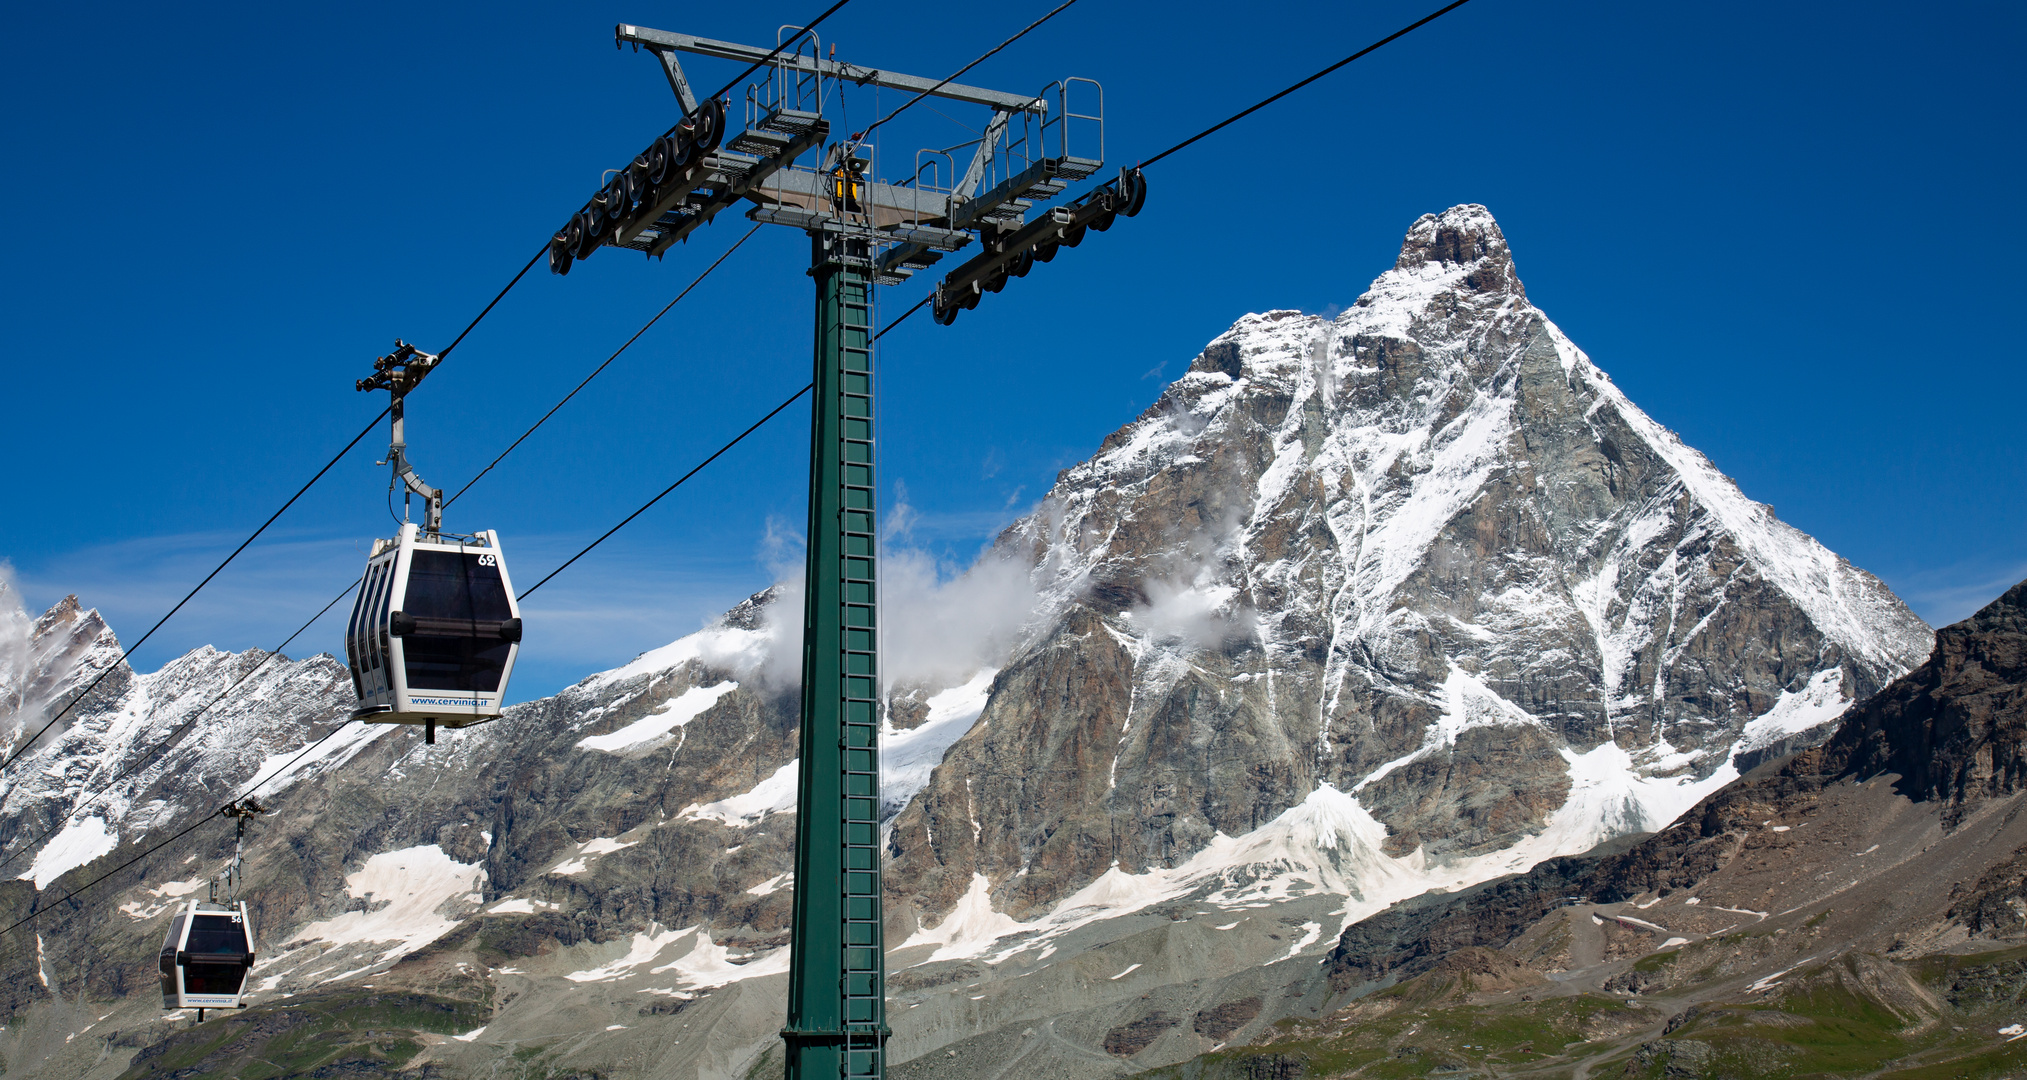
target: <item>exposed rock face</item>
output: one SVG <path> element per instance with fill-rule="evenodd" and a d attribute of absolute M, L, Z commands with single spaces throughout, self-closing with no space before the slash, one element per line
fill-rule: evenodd
<path fill-rule="evenodd" d="M 1938 631 L 1930 660 L 1848 711 L 1829 741 L 1714 792 L 1663 833 L 1606 850 L 1544 862 L 1526 873 L 1453 894 L 1420 896 L 1346 929 L 1327 962 L 1332 984 L 1341 990 L 1419 974 L 1460 948 L 1505 947 L 1573 898 L 1610 904 L 1648 895 L 1664 898 L 1693 890 L 1710 899 L 1720 871 L 1731 875 L 1741 911 L 1789 907 L 1828 882 L 1863 882 L 1875 867 L 1891 879 L 1878 887 L 1904 893 L 1909 918 L 1882 917 L 1851 896 L 1838 902 L 1872 916 L 1887 943 L 1958 943 L 1964 935 L 2001 940 L 2027 935 L 2027 823 L 2002 801 L 1979 833 L 1950 834 L 1982 809 L 2025 790 L 2002 764 L 2018 753 L 2027 718 L 2027 583 L 2020 584 L 1969 619 Z M 1891 789 L 1925 813 L 1918 816 L 1888 797 L 1882 775 L 1896 777 Z M 1913 912 L 1927 912 L 1937 925 L 1911 921 Z"/>
<path fill-rule="evenodd" d="M 1868 695 L 1921 659 L 1930 632 L 1876 580 L 1779 521 L 1632 404 L 1527 300 L 1501 231 L 1482 207 L 1465 206 L 1415 222 L 1394 268 L 1336 320 L 1282 311 L 1247 317 L 1211 345 L 1145 416 L 1108 438 L 1093 460 L 1065 471 L 1041 509 L 1003 534 L 1000 557 L 1031 561 L 1045 599 L 1046 629 L 1002 670 L 984 717 L 895 824 L 893 895 L 944 910 L 983 872 L 1004 909 L 1020 918 L 1050 907 L 1115 865 L 1128 874 L 1180 865 L 1217 837 L 1247 834 L 1325 785 L 1350 793 L 1387 828 L 1386 855 L 1454 859 L 1509 849 L 1572 803 L 1572 784 L 1618 786 L 1586 827 L 1543 854 L 1580 851 L 1614 834 L 1657 827 L 1731 775 L 1732 756 L 1819 740 L 1846 701 Z"/>

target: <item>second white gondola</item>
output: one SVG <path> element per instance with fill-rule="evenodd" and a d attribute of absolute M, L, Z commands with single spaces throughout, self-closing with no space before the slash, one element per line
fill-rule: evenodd
<path fill-rule="evenodd" d="M 394 538 L 375 541 L 347 626 L 346 647 L 359 704 L 354 717 L 369 722 L 461 727 L 499 716 L 523 631 L 506 561 L 496 534 L 489 530 L 467 538 L 425 535 L 411 522 Z"/>
<path fill-rule="evenodd" d="M 221 904 L 206 900 L 191 900 L 172 917 L 158 958 L 164 1009 L 171 1010 L 190 1008 L 240 1008 L 248 975 L 255 962 L 252 926 L 245 902 Z"/>

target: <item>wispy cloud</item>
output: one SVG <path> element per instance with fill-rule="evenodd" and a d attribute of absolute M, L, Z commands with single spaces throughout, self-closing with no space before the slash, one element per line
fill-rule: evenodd
<path fill-rule="evenodd" d="M 11 747 L 19 728 L 22 702 L 26 697 L 30 673 L 31 651 L 28 647 L 31 621 L 21 603 L 11 564 L 0 559 L 0 746 Z"/>
<path fill-rule="evenodd" d="M 233 650 L 273 647 L 359 576 L 366 554 L 362 541 L 276 531 L 262 544 L 248 550 L 179 611 L 132 660 L 143 671 L 206 643 Z M 195 587 L 242 538 L 224 533 L 196 532 L 120 540 L 73 549 L 40 565 L 16 569 L 21 599 L 33 615 L 74 593 L 86 607 L 97 608 L 124 645 L 131 646 Z M 339 644 L 321 624 L 289 649 L 294 656 L 334 650 Z M 331 626 L 342 623 L 343 603 L 326 618 Z"/>
<path fill-rule="evenodd" d="M 1003 560 L 989 550 L 964 567 L 907 542 L 907 528 L 889 533 L 882 545 L 879 571 L 881 614 L 881 672 L 888 685 L 921 684 L 939 688 L 959 684 L 980 670 L 1000 666 L 1035 622 L 1039 597 L 1025 562 Z M 803 573 L 799 563 L 776 576 L 779 596 L 766 617 L 773 641 L 761 675 L 780 686 L 799 678 L 803 605 Z M 906 502 L 898 502 L 888 511 L 889 521 L 923 521 Z"/>
<path fill-rule="evenodd" d="M 768 567 L 745 555 L 673 562 L 651 541 L 618 537 L 544 586 L 523 605 L 528 634 L 511 689 L 512 701 L 541 696 L 693 631 L 772 579 Z M 367 555 L 364 540 L 284 533 L 249 550 L 199 593 L 132 658 L 135 668 L 146 671 L 201 645 L 230 650 L 271 649 L 360 576 Z M 31 616 L 71 593 L 100 612 L 123 643 L 131 646 L 241 539 L 221 533 L 191 533 L 134 539 L 76 549 L 31 570 L 19 568 L 15 586 Z M 505 539 L 515 585 L 523 591 L 578 549 L 586 538 L 575 534 L 523 535 Z M 286 650 L 294 658 L 325 652 L 340 655 L 349 599 L 336 605 Z M 773 540 L 786 566 L 789 548 L 799 566 L 800 537 L 784 529 Z"/>
<path fill-rule="evenodd" d="M 1900 574 L 1888 584 L 1931 626 L 1942 627 L 1968 617 L 2027 577 L 2027 560 L 1994 557 Z"/>

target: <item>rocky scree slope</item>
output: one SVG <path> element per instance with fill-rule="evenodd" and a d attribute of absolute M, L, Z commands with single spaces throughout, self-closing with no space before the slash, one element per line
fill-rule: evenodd
<path fill-rule="evenodd" d="M 894 1056 L 922 1072 L 973 1075 L 979 1059 L 1094 1077 L 1187 1058 L 1282 1015 L 1234 1004 L 1316 966 L 1347 924 L 1431 887 L 1460 888 L 1665 823 L 1760 756 L 1822 737 L 1836 713 L 1920 660 L 1930 634 L 1883 586 L 1772 517 L 1629 401 L 1527 301 L 1496 223 L 1468 205 L 1416 222 L 1394 267 L 1338 319 L 1279 312 L 1241 319 L 1146 413 L 1060 481 L 964 579 L 1020 584 L 1027 618 L 999 618 L 956 669 L 890 656 L 889 670 L 926 672 L 893 689 L 885 744 Z M 792 590 L 763 592 L 711 627 L 430 748 L 404 730 L 349 726 L 269 788 L 282 811 L 258 829 L 249 864 L 263 957 L 253 985 L 269 1007 L 350 1015 L 333 994 L 419 994 L 444 1016 L 487 1015 L 483 1030 L 448 1031 L 373 1011 L 325 1032 L 331 1054 L 393 1060 L 357 1032 L 408 1030 L 405 1066 L 477 1075 L 526 1059 L 613 1076 L 742 1074 L 776 1046 L 789 898 L 799 600 Z M 11 934 L 3 958 L 20 1019 L 0 1054 L 49 1076 L 232 1072 L 232 1060 L 170 1055 L 150 995 L 153 953 L 168 906 L 217 870 L 228 832 L 221 826 L 140 861 L 61 922 Z M 350 705 L 341 667 L 324 657 L 273 665 L 171 755 L 27 856 L 42 872 L 0 887 L 9 921 L 123 860 L 328 728 Z M 150 677 L 121 671 L 50 741 L 0 800 L 0 839 L 20 847 L 27 823 L 58 821 L 108 758 L 129 762 L 258 657 L 201 650 Z M 73 604 L 13 682 L 46 695 L 118 655 L 109 633 Z M 1170 1015 L 1214 1018 L 1109 1033 L 1156 996 Z M 32 788 L 26 777 L 73 774 L 76 782 Z"/>

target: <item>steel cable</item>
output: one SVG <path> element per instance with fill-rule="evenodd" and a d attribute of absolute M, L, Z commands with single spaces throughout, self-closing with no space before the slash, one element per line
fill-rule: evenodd
<path fill-rule="evenodd" d="M 104 678 L 124 666 L 127 659 L 202 589 L 206 586 L 336 464 L 388 414 L 390 408 L 384 408 L 286 502 L 181 599 L 178 603 L 131 646 L 123 649 L 119 657 L 105 667 L 83 690 L 73 697 L 32 736 L 22 744 L 0 764 L 0 774 L 27 753 L 44 734 L 90 695 Z"/>
<path fill-rule="evenodd" d="M 1446 6 L 1367 46 L 1261 101 L 1141 162 L 1139 167 L 1144 168 L 1161 160 L 1330 74 L 1405 35 L 1464 5 L 1470 0 L 1456 0 Z"/>
<path fill-rule="evenodd" d="M 478 473 L 445 501 L 445 508 L 453 503 L 517 448 L 542 425 L 623 353 L 757 232 L 761 226 L 757 223 L 743 235 L 618 348 Z"/>
<path fill-rule="evenodd" d="M 886 115 L 876 120 L 865 129 L 851 136 L 851 141 L 856 143 L 874 130 L 998 53 L 1074 4 L 1078 0 L 1065 1 L 932 87 L 919 93 Z"/>
<path fill-rule="evenodd" d="M 141 852 L 113 869 L 70 891 L 62 898 L 47 907 L 54 907 L 64 904 L 194 831 L 219 815 L 215 812 L 199 818 L 180 831 Z M 321 738 L 307 746 L 281 768 L 246 789 L 226 806 L 248 798 L 271 781 L 286 773 L 307 755 L 354 721 L 349 718 L 336 725 Z M 0 932 L 1 937 L 35 919 L 48 908 L 39 905 L 35 909 Z"/>
<path fill-rule="evenodd" d="M 722 97 L 746 77 L 777 58 L 782 51 L 804 35 L 809 33 L 831 15 L 847 4 L 851 0 L 838 0 L 834 4 L 823 12 L 815 19 L 779 44 L 760 60 L 754 63 L 715 92 L 702 100 Z"/>
<path fill-rule="evenodd" d="M 444 504 L 447 506 L 467 490 L 523 442 L 537 428 L 573 397 L 579 391 L 608 366 L 615 359 L 636 341 L 650 328 L 701 282 L 754 233 L 760 227 L 756 224 L 753 229 L 743 236 L 673 299 L 651 318 L 625 343 L 602 363 L 562 399 L 546 413 L 519 438 L 469 481 Z M 209 702 L 200 708 L 195 714 L 176 730 L 162 740 L 164 750 L 189 729 L 203 715 L 226 698 L 243 683 L 262 668 L 305 631 L 355 588 L 357 581 L 350 584 L 327 604 L 314 616 L 300 627 L 251 669 Z M 160 758 L 158 754 L 140 762 L 117 775 L 95 789 L 89 798 L 79 803 L 59 822 L 16 849 L 12 854 L 0 859 L 0 867 L 3 867 L 44 839 L 58 831 L 80 812 L 96 802 L 101 797 L 110 791 L 113 785 L 124 779 L 138 769 Z M 521 270 L 465 328 L 439 356 L 445 356 L 468 335 L 471 331 L 524 276 L 540 257 L 542 252 L 538 252 L 536 257 L 531 259 Z M 384 409 L 378 417 L 347 446 L 345 450 L 340 452 L 339 458 L 348 451 L 388 413 Z M 62 713 L 55 717 L 35 736 L 38 738 L 61 717 Z M 80 700 L 96 686 L 98 680 L 95 679 L 91 685 L 71 703 Z M 101 679 L 114 668 L 108 668 L 106 672 L 100 674 Z M 136 642 L 134 648 L 138 648 L 141 642 Z M 141 640 L 146 641 L 146 634 Z M 204 586 L 201 582 L 198 589 Z M 316 482 L 314 477 L 310 483 Z M 166 615 L 162 621 L 168 620 Z M 120 659 L 126 658 L 124 653 Z M 34 744 L 32 738 L 29 745 Z M 331 466 L 327 464 L 326 471 Z M 223 569 L 223 563 L 218 569 Z M 157 629 L 162 624 L 158 622 Z M 283 510 L 288 509 L 285 504 Z M 213 570 L 214 577 L 217 571 Z M 195 594 L 194 588 L 191 595 Z M 170 614 L 175 614 L 173 609 Z M 335 464 L 335 458 L 331 464 Z M 235 550 L 234 555 L 239 554 Z M 153 633 L 152 628 L 149 633 Z"/>
<path fill-rule="evenodd" d="M 1146 168 L 1237 122 L 1468 3 L 1470 0 L 1457 0 L 1141 162 L 1140 168 Z M 780 413 L 804 394 L 813 390 L 814 384 L 806 385 L 624 519 L 581 550 L 520 595 L 525 598 L 600 544 L 606 539 L 637 518 L 663 498 L 688 480 Z M 336 457 L 153 627 L 133 648 L 137 648 L 305 492 L 312 485 L 386 415 L 386 409 L 364 429 Z M 915 97 L 855 136 L 855 138 L 862 138 L 876 128 L 934 91 L 932 90 L 940 88 L 985 60 L 1042 23 L 1077 1 L 1076 0 L 1068 0 L 1019 32 L 1002 44 L 945 79 L 930 91 L 925 91 Z M 819 16 L 777 47 L 761 60 L 756 62 L 711 96 L 713 97 L 721 96 L 735 85 L 737 82 L 774 59 L 783 49 L 796 41 L 804 34 L 812 30 L 820 23 L 851 0 L 839 0 Z M 61 712 L 47 724 L 33 737 L 20 748 L 18 749 L 5 762 L 0 762 L 0 773 L 12 764 L 16 760 L 69 709 L 86 696 L 108 674 L 120 665 L 118 661 L 111 665 L 67 705 Z M 459 344 L 478 322 L 481 321 L 547 250 L 547 244 L 517 274 L 449 346 L 440 355 L 446 355 Z M 203 823 L 203 819 L 109 872 L 67 894 L 60 903 L 68 902 L 70 899 L 101 882 L 143 858 L 187 834 Z M 875 334 L 874 341 L 905 320 L 929 301 L 930 296 L 925 295 L 901 316 Z M 288 765 L 292 766 L 311 750 L 328 739 L 345 725 L 341 724 L 295 757 Z M 5 931 L 0 931 L 0 934 L 10 932 L 34 918 L 37 913 L 33 913 L 11 925 Z M 554 412 L 554 408 L 522 436 L 523 440 Z M 242 799 L 264 785 L 267 781 L 260 782 L 241 796 Z M 743 236 L 725 255 L 728 255 L 747 239 Z M 461 494 L 477 481 L 476 477 L 461 489 L 458 494 Z M 575 389 L 558 404 L 557 409 L 577 392 Z M 122 653 L 120 661 L 124 661 L 128 655 L 131 655 L 133 649 L 128 649 Z M 604 368 L 603 364 L 584 381 L 587 382 Z M 500 457 L 478 475 L 482 477 L 486 471 L 490 471 L 492 465 L 496 465 Z M 662 316 L 659 313 L 649 321 L 649 327 Z M 521 440 L 517 440 L 501 457 L 518 445 Z M 633 343 L 630 338 L 626 346 L 621 347 L 621 353 Z M 608 365 L 619 354 L 617 352 L 606 361 Z M 706 275 L 718 264 L 705 271 Z M 4 865 L 4 860 L 0 860 L 0 865 Z M 668 308 L 661 309 L 664 314 Z M 331 605 L 327 605 L 325 611 L 327 611 Z M 693 282 L 691 288 L 694 288 L 696 283 Z M 748 237 L 753 234 L 749 230 Z M 577 389 L 582 389 L 583 383 Z M 343 593 L 337 599 L 342 599 Z M 336 599 L 331 602 L 334 606 Z M 675 301 L 668 306 L 672 307 Z M 642 328 L 643 333 L 647 327 Z M 323 613 L 320 611 L 319 619 Z M 719 262 L 723 261 L 722 255 Z M 682 299 L 680 294 L 677 299 Z M 274 775 L 280 775 L 279 771 Z M 636 333 L 635 338 L 640 335 Z M 701 275 L 698 281 L 702 280 Z M 285 771 L 288 766 L 281 771 Z"/>
<path fill-rule="evenodd" d="M 734 447 L 800 398 L 815 389 L 812 383 L 805 385 L 671 484 L 519 595 L 516 601 L 523 600 L 612 535 L 630 523 L 697 473 Z M 905 320 L 927 303 L 929 297 L 925 296 L 905 312 L 873 335 L 875 341 Z"/>
<path fill-rule="evenodd" d="M 382 410 L 291 497 L 180 600 L 131 646 L 124 649 L 116 660 L 99 672 L 83 690 L 69 700 L 32 736 L 11 752 L 0 764 L 1 775 L 31 749 L 44 735 L 90 695 L 107 676 L 118 669 L 172 617 L 232 562 L 385 418 L 391 410 L 391 405 Z M 455 349 L 518 283 L 547 251 L 546 243 L 438 355 L 442 358 Z"/>

